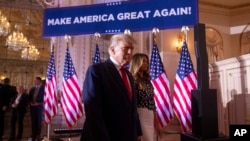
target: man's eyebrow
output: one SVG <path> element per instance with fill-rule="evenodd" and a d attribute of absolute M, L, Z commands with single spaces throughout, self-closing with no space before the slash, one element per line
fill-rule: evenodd
<path fill-rule="evenodd" d="M 124 46 L 124 48 L 134 48 L 134 46 L 133 46 L 127 45 L 129 46 Z"/>

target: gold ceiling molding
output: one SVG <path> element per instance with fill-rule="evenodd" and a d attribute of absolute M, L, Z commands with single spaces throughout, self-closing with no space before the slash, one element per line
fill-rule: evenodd
<path fill-rule="evenodd" d="M 241 8 L 250 7 L 250 2 L 248 3 L 241 4 L 237 5 L 231 6 L 220 4 L 215 3 L 211 2 L 203 1 L 199 1 L 199 4 L 210 6 L 215 7 L 229 9 L 234 9 Z"/>

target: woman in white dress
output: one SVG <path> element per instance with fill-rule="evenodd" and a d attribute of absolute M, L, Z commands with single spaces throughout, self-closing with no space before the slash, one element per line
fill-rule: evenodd
<path fill-rule="evenodd" d="M 135 81 L 136 90 L 137 98 L 137 107 L 142 130 L 142 141 L 154 141 L 155 139 L 155 131 L 159 131 L 159 124 L 155 113 L 156 109 L 155 103 L 154 100 L 154 89 L 151 83 L 151 81 L 149 73 L 149 60 L 147 55 L 142 53 L 138 53 L 134 54 L 130 63 L 130 67 L 129 69 L 133 76 Z"/>

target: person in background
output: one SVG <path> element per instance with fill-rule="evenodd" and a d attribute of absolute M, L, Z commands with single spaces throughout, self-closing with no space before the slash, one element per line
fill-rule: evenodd
<path fill-rule="evenodd" d="M 8 103 L 9 103 L 12 97 L 17 94 L 17 91 L 16 86 L 14 86 L 10 85 L 10 79 L 8 78 L 6 78 L 2 81 L 4 82 L 3 85 L 3 92 L 7 94 L 8 99 Z"/>
<path fill-rule="evenodd" d="M 7 95 L 3 93 L 3 84 L 0 83 L 0 141 L 2 141 L 2 138 L 4 134 L 4 120 L 5 112 L 7 108 L 8 104 L 6 98 L 7 100 Z"/>
<path fill-rule="evenodd" d="M 83 131 L 81 137 L 81 141 L 140 141 L 142 133 L 138 116 L 137 109 L 137 103 L 135 91 L 134 86 L 134 81 L 132 76 L 129 71 L 122 68 L 130 61 L 134 47 L 135 41 L 130 35 L 122 34 L 118 34 L 112 36 L 110 40 L 110 45 L 108 50 L 110 57 L 104 62 L 92 65 L 87 70 L 84 82 L 83 89 L 83 101 L 85 108 L 86 120 L 83 127 Z M 123 81 L 122 76 L 126 79 L 126 83 Z"/>
<path fill-rule="evenodd" d="M 45 87 L 46 83 L 46 79 L 42 79 L 42 85 L 44 85 Z"/>
<path fill-rule="evenodd" d="M 11 119 L 11 128 L 9 141 L 15 140 L 20 140 L 22 139 L 23 131 L 23 120 L 27 109 L 28 103 L 28 95 L 29 94 L 25 93 L 25 90 L 23 86 L 19 86 L 18 91 L 18 93 L 12 98 L 11 103 L 12 112 Z M 18 128 L 17 137 L 16 135 L 16 123 L 18 124 Z"/>
<path fill-rule="evenodd" d="M 3 81 L 3 84 L 0 85 L 0 141 L 1 141 L 4 134 L 4 124 L 5 124 L 4 122 L 5 112 L 8 110 L 10 102 L 11 97 L 13 97 L 17 92 L 16 93 L 16 88 L 15 86 L 11 86 L 10 84 L 10 80 L 9 78 L 5 78 Z"/>
<path fill-rule="evenodd" d="M 149 60 L 147 55 L 142 53 L 138 53 L 134 54 L 130 63 L 130 67 L 129 69 L 133 76 L 135 81 L 135 85 L 137 98 L 137 104 L 139 117 L 142 129 L 143 134 L 142 139 L 142 141 L 154 141 L 156 133 L 155 132 L 156 130 L 158 134 L 160 130 L 160 126 L 157 119 L 155 112 L 156 112 L 156 108 L 154 100 L 154 89 L 152 84 L 151 83 L 151 78 L 149 72 Z"/>
<path fill-rule="evenodd" d="M 42 79 L 40 77 L 36 77 L 35 82 L 35 86 L 30 89 L 29 93 L 29 97 L 30 111 L 31 117 L 32 141 L 40 140 L 40 136 L 42 127 L 43 107 L 44 89 L 44 85 L 42 85 Z"/>

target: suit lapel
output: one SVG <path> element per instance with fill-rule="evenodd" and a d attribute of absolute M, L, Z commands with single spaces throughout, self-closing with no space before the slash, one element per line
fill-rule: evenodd
<path fill-rule="evenodd" d="M 126 87 L 123 82 L 122 78 L 119 72 L 113 63 L 109 58 L 106 62 L 107 63 L 109 68 L 108 68 L 110 72 L 111 70 L 111 74 L 113 74 L 112 76 L 116 83 L 117 82 L 119 86 L 120 84 L 120 88 L 122 88 L 122 90 L 126 96 L 128 101 L 130 101 L 129 95 L 127 91 Z M 131 78 L 130 75 L 129 76 L 127 69 L 126 72 L 128 76 L 131 87 L 132 88 Z M 133 92 L 131 93 L 135 94 Z M 131 90 L 133 91 L 133 89 Z"/>

